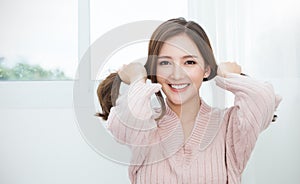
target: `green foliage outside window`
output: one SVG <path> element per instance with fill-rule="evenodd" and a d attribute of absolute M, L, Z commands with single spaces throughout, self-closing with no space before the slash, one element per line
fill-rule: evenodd
<path fill-rule="evenodd" d="M 0 56 L 0 80 L 51 80 L 69 80 L 71 79 L 66 76 L 65 76 L 64 72 L 58 69 L 51 70 L 47 70 L 38 65 L 32 65 L 25 63 L 27 62 L 22 62 L 18 63 L 12 67 L 8 67 L 3 64 L 4 59 L 3 57 L 1 58 Z"/>

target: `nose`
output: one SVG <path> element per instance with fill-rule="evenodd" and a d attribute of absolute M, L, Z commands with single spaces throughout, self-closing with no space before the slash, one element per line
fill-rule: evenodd
<path fill-rule="evenodd" d="M 177 80 L 182 79 L 184 77 L 185 73 L 181 66 L 177 64 L 175 64 L 174 63 L 173 68 L 171 76 L 172 79 Z"/>

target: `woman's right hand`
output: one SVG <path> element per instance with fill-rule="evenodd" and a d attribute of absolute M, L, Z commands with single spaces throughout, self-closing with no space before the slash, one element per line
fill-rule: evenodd
<path fill-rule="evenodd" d="M 134 62 L 127 65 L 123 65 L 123 66 L 118 72 L 118 74 L 121 79 L 124 83 L 128 84 L 132 83 L 137 80 L 143 80 L 143 82 L 145 82 L 147 77 L 147 73 L 146 70 L 142 64 L 137 62 Z"/>

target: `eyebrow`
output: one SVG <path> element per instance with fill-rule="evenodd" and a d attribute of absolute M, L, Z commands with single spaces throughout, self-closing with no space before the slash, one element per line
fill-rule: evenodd
<path fill-rule="evenodd" d="M 194 55 L 186 55 L 182 57 L 182 59 L 191 58 L 191 57 L 194 58 L 198 58 L 198 56 Z M 172 57 L 170 56 L 158 56 L 158 59 L 172 59 Z"/>

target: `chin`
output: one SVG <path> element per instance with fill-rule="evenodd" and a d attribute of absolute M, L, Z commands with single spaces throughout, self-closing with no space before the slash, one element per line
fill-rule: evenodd
<path fill-rule="evenodd" d="M 184 100 L 176 98 L 167 98 L 167 100 L 170 104 L 175 105 L 180 105 L 184 104 Z"/>

